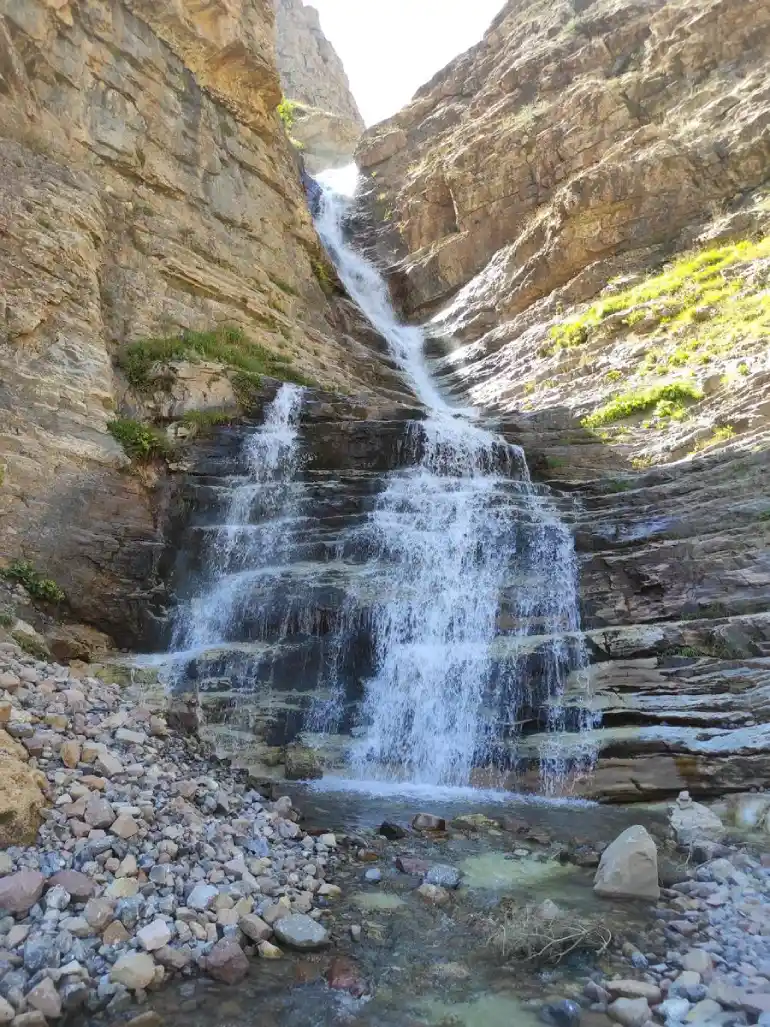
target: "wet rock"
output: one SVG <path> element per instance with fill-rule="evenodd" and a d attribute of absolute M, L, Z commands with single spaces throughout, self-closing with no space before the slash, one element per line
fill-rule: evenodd
<path fill-rule="evenodd" d="M 365 871 L 364 878 L 368 883 L 379 883 L 382 879 L 382 872 L 376 868 L 372 868 Z"/>
<path fill-rule="evenodd" d="M 434 864 L 429 869 L 425 875 L 425 883 L 449 889 L 455 889 L 459 887 L 463 873 L 456 868 L 448 865 L 440 864 Z"/>
<path fill-rule="evenodd" d="M 307 915 L 301 914 L 293 914 L 276 921 L 273 926 L 274 933 L 279 942 L 297 950 L 310 951 L 326 947 L 330 942 L 328 932 L 318 923 Z"/>
<path fill-rule="evenodd" d="M 225 983 L 233 985 L 241 981 L 248 971 L 248 959 L 238 943 L 234 939 L 225 938 L 216 943 L 206 959 L 206 969 L 210 976 Z"/>
<path fill-rule="evenodd" d="M 415 857 L 400 856 L 395 859 L 395 866 L 402 872 L 409 875 L 422 877 L 430 870 L 430 863 L 426 860 Z"/>
<path fill-rule="evenodd" d="M 361 997 L 367 993 L 367 987 L 360 971 L 354 961 L 344 956 L 340 956 L 333 960 L 327 973 L 327 981 L 331 990 L 345 991 L 357 998 Z"/>
<path fill-rule="evenodd" d="M 662 997 L 660 988 L 656 985 L 642 981 L 622 979 L 614 979 L 605 982 L 604 986 L 612 998 L 644 998 L 649 1005 L 656 1005 L 660 1003 Z"/>
<path fill-rule="evenodd" d="M 541 1019 L 546 1023 L 551 1024 L 555 1027 L 579 1027 L 582 1017 L 582 1010 L 576 1002 L 565 999 L 558 1002 L 547 1004 L 541 1008 L 539 1014 Z"/>
<path fill-rule="evenodd" d="M 440 886 L 426 883 L 417 888 L 417 894 L 426 902 L 436 905 L 443 905 L 450 901 L 450 894 L 448 890 Z"/>
<path fill-rule="evenodd" d="M 417 831 L 423 832 L 438 831 L 446 831 L 446 823 L 445 819 L 435 815 L 427 813 L 418 813 L 412 820 L 412 828 Z"/>
<path fill-rule="evenodd" d="M 408 832 L 397 824 L 385 820 L 380 826 L 378 830 L 379 834 L 392 841 L 403 839 L 408 836 Z"/>
<path fill-rule="evenodd" d="M 279 948 L 267 940 L 259 942 L 257 949 L 260 957 L 267 959 L 281 959 L 283 954 Z"/>
<path fill-rule="evenodd" d="M 293 745 L 287 747 L 285 757 L 285 775 L 288 780 L 306 780 L 319 779 L 323 777 L 323 769 L 318 755 L 314 750 L 303 746 Z"/>
<path fill-rule="evenodd" d="M 29 870 L 23 870 L 0 879 L 0 913 L 24 913 L 36 903 L 42 894 L 45 882 L 43 875 L 37 871 Z"/>
<path fill-rule="evenodd" d="M 146 989 L 153 980 L 155 975 L 155 962 L 151 956 L 145 953 L 132 953 L 121 957 L 115 964 L 110 973 L 110 980 L 115 983 L 121 984 L 130 990 L 134 991 Z"/>
<path fill-rule="evenodd" d="M 16 1011 L 5 998 L 0 997 L 0 1024 L 10 1024 L 16 1015 Z"/>
<path fill-rule="evenodd" d="M 657 900 L 660 895 L 657 864 L 657 851 L 655 843 L 643 826 L 637 825 L 626 829 L 604 852 L 594 880 L 594 891 L 600 896 Z"/>
<path fill-rule="evenodd" d="M 624 1027 L 644 1027 L 651 1018 L 651 1011 L 645 998 L 617 998 L 608 1008 L 609 1017 Z"/>

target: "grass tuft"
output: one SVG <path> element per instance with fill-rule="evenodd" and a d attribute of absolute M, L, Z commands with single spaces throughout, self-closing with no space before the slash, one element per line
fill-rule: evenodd
<path fill-rule="evenodd" d="M 122 446 L 127 455 L 133 460 L 142 463 L 166 455 L 170 447 L 167 438 L 154 426 L 131 419 L 120 418 L 109 422 L 107 426 L 109 432 Z"/>
<path fill-rule="evenodd" d="M 210 360 L 244 372 L 272 377 L 301 384 L 309 384 L 306 378 L 292 368 L 290 357 L 276 353 L 248 339 L 242 329 L 232 326 L 225 326 L 214 330 L 197 332 L 187 331 L 176 337 L 152 338 L 138 341 L 124 347 L 118 355 L 117 362 L 131 384 L 138 389 L 150 389 L 153 380 L 152 369 L 155 364 L 176 361 L 198 362 L 202 360 Z"/>
<path fill-rule="evenodd" d="M 65 592 L 59 587 L 55 581 L 39 573 L 30 561 L 15 560 L 0 573 L 5 579 L 22 585 L 30 596 L 41 601 L 52 603 L 59 603 L 65 600 Z"/>
<path fill-rule="evenodd" d="M 681 420 L 686 402 L 700 400 L 703 394 L 696 384 L 688 381 L 681 381 L 662 384 L 643 390 L 630 391 L 614 397 L 592 414 L 582 419 L 581 423 L 584 427 L 593 428 L 625 419 L 636 414 L 654 410 L 661 419 L 674 417 Z"/>

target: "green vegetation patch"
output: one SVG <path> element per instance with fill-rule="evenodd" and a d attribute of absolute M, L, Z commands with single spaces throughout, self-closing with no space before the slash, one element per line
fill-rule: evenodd
<path fill-rule="evenodd" d="M 15 560 L 0 573 L 6 580 L 21 584 L 32 597 L 39 600 L 52 603 L 59 603 L 65 600 L 65 593 L 54 580 L 47 578 L 37 570 L 30 561 Z"/>
<path fill-rule="evenodd" d="M 37 638 L 23 631 L 11 632 L 11 637 L 23 652 L 35 659 L 42 661 L 46 661 L 51 658 L 51 654 L 47 646 Z"/>
<path fill-rule="evenodd" d="M 681 381 L 661 384 L 646 389 L 622 393 L 614 397 L 593 413 L 582 419 L 581 423 L 584 427 L 593 428 L 625 419 L 639 413 L 654 411 L 656 417 L 680 419 L 685 408 L 684 403 L 701 399 L 703 394 L 695 383 L 687 381 Z"/>
<path fill-rule="evenodd" d="M 290 133 L 296 120 L 298 105 L 284 96 L 276 109 L 287 133 Z"/>
<path fill-rule="evenodd" d="M 127 455 L 133 460 L 140 462 L 147 462 L 155 458 L 165 456 L 169 450 L 169 444 L 165 435 L 152 425 L 130 419 L 120 418 L 109 422 L 107 426 L 109 432 L 122 446 Z"/>
<path fill-rule="evenodd" d="M 309 384 L 308 380 L 292 368 L 290 357 L 274 352 L 247 338 L 242 329 L 232 326 L 226 326 L 214 330 L 197 332 L 187 331 L 176 337 L 152 338 L 138 341 L 124 347 L 117 357 L 117 363 L 130 383 L 137 389 L 148 389 L 152 383 L 152 368 L 154 364 L 176 361 L 198 362 L 207 360 L 256 375 L 264 375 L 299 384 Z"/>
<path fill-rule="evenodd" d="M 551 327 L 550 342 L 543 347 L 543 355 L 584 345 L 594 333 L 604 328 L 609 317 L 622 314 L 621 323 L 630 329 L 644 321 L 664 330 L 666 336 L 693 336 L 671 353 L 663 346 L 647 359 L 657 370 L 688 364 L 707 364 L 716 355 L 735 355 L 735 348 L 748 341 L 762 341 L 770 332 L 770 290 L 764 282 L 748 282 L 742 275 L 743 267 L 770 257 L 770 237 L 757 241 L 748 240 L 711 248 L 684 256 L 668 265 L 661 273 L 597 301 L 581 314 Z"/>
<path fill-rule="evenodd" d="M 182 423 L 197 430 L 204 431 L 215 427 L 234 423 L 240 415 L 240 410 L 194 410 L 183 414 Z"/>

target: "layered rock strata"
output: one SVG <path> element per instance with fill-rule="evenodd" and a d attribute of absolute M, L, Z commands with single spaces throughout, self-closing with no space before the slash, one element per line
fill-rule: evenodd
<path fill-rule="evenodd" d="M 294 105 L 291 135 L 301 144 L 303 158 L 311 173 L 352 163 L 354 153 L 364 127 L 364 123 L 339 56 L 324 35 L 317 10 L 299 0 L 275 0 L 277 61 L 285 96 Z"/>
<path fill-rule="evenodd" d="M 482 42 L 441 71 L 397 116 L 367 132 L 359 148 L 374 248 L 391 269 L 394 292 L 413 317 L 427 321 L 436 373 L 457 396 L 487 411 L 493 425 L 524 447 L 534 474 L 556 487 L 563 516 L 573 525 L 581 564 L 583 611 L 594 707 L 604 718 L 593 737 L 599 757 L 593 778 L 575 787 L 609 801 L 660 797 L 682 788 L 706 795 L 770 780 L 767 695 L 768 575 L 767 445 L 770 432 L 768 329 L 770 99 L 761 72 L 770 51 L 770 9 L 726 0 L 562 3 L 507 3 Z M 535 735 L 519 752 L 529 760 L 539 744 Z M 501 621 L 500 646 L 511 627 Z M 584 683 L 573 681 L 573 703 Z"/>
<path fill-rule="evenodd" d="M 236 324 L 249 342 L 280 355 L 306 377 L 357 392 L 378 378 L 378 357 L 354 338 L 360 322 L 344 301 L 328 297 L 331 287 L 301 189 L 295 159 L 275 110 L 282 94 L 274 61 L 272 8 L 263 0 L 217 3 L 201 8 L 140 0 L 98 0 L 91 4 L 0 3 L 0 42 L 4 86 L 0 100 L 0 275 L 4 284 L 0 355 L 0 507 L 1 556 L 27 558 L 62 585 L 75 615 L 111 630 L 121 644 L 134 644 L 143 628 L 143 612 L 151 601 L 163 519 L 163 470 L 156 465 L 137 472 L 106 428 L 117 413 L 144 411 L 113 364 L 125 343 Z"/>

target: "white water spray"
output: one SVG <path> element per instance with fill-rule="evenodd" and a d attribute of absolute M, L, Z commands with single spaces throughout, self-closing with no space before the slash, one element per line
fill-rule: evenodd
<path fill-rule="evenodd" d="M 321 178 L 324 194 L 315 224 L 346 289 L 384 339 L 428 415 L 412 432 L 414 466 L 392 473 L 369 521 L 357 534 L 370 556 L 361 579 L 363 591 L 377 597 L 371 615 L 377 671 L 365 684 L 359 735 L 353 751 L 351 771 L 358 779 L 405 780 L 419 784 L 466 785 L 474 767 L 496 762 L 503 740 L 515 737 L 523 708 L 538 707 L 552 733 L 564 729 L 565 717 L 561 702 L 568 673 L 583 663 L 579 632 L 576 567 L 572 539 L 541 492 L 531 485 L 523 452 L 473 422 L 474 411 L 453 409 L 433 380 L 424 356 L 425 338 L 421 329 L 402 324 L 395 315 L 384 276 L 345 239 L 344 222 L 352 201 L 338 188 L 339 176 Z M 541 752 L 541 773 L 546 791 L 554 789 L 563 775 L 564 762 L 554 733 Z M 532 668 L 515 643 L 534 635 L 547 636 L 538 657 L 536 698 L 525 678 Z M 506 594 L 513 644 L 503 658 L 495 652 L 502 595 Z"/>
<path fill-rule="evenodd" d="M 188 657 L 228 642 L 237 631 L 243 619 L 243 605 L 249 603 L 253 609 L 255 595 L 262 583 L 269 585 L 289 561 L 298 513 L 298 488 L 296 477 L 300 462 L 298 424 L 302 401 L 302 388 L 292 384 L 284 384 L 266 410 L 264 424 L 246 439 L 241 454 L 246 473 L 229 488 L 224 522 L 209 529 L 210 542 L 206 556 L 207 584 L 188 602 L 182 605 L 177 614 L 174 646 L 180 657 Z M 266 602 L 271 597 L 267 587 Z"/>

